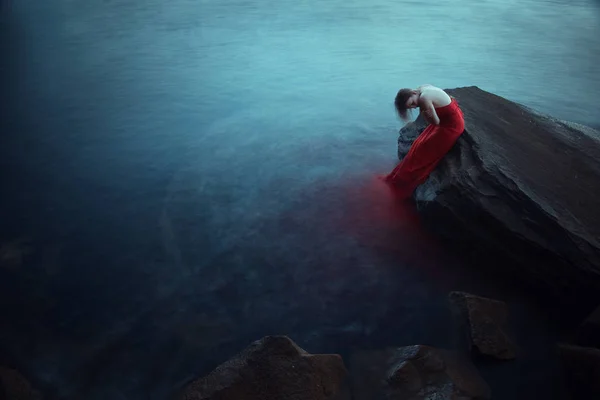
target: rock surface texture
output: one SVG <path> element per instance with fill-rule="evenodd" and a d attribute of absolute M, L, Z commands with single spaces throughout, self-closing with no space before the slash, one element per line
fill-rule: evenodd
<path fill-rule="evenodd" d="M 183 400 L 283 400 L 317 400 L 336 399 L 340 388 L 346 375 L 346 370 L 340 355 L 311 355 L 299 347 L 290 339 L 284 336 L 269 336 L 253 343 L 241 353 L 218 367 L 208 375 L 189 384 L 177 398 Z"/>
<path fill-rule="evenodd" d="M 585 399 L 596 399 L 600 398 L 600 349 L 582 347 L 566 344 L 560 344 L 559 349 L 565 374 L 569 388 L 574 400 Z"/>
<path fill-rule="evenodd" d="M 11 368 L 0 366 L 0 400 L 41 400 L 42 396 L 40 392 L 34 389 L 28 381 L 17 371 Z"/>
<path fill-rule="evenodd" d="M 467 334 L 470 350 L 477 355 L 480 355 L 502 360 L 509 360 L 516 358 L 516 348 L 506 332 L 506 327 L 508 319 L 508 310 L 507 305 L 503 302 L 473 295 L 468 293 L 460 292 L 453 292 L 448 296 L 457 313 Z"/>
<path fill-rule="evenodd" d="M 586 346 L 595 347 L 600 349 L 600 305 L 582 324 L 578 332 L 577 343 Z"/>
<path fill-rule="evenodd" d="M 592 128 L 555 119 L 475 87 L 465 87 L 447 90 L 458 102 L 464 113 L 466 130 L 454 147 L 422 186 L 417 188 L 414 197 L 425 221 L 441 235 L 463 244 L 476 242 L 478 248 L 502 253 L 511 261 L 502 267 L 514 275 L 547 289 L 561 297 L 589 297 L 590 304 L 600 296 L 600 208 L 597 201 L 600 196 L 600 133 Z M 413 141 L 425 127 L 425 121 L 420 117 L 401 129 L 398 144 L 398 156 L 402 159 Z"/>
<path fill-rule="evenodd" d="M 457 353 L 422 345 L 409 346 L 375 351 L 365 351 L 357 353 L 352 357 L 351 363 L 352 387 L 355 400 L 385 399 L 390 400 L 450 400 L 489 399 L 491 395 L 490 388 L 470 361 L 464 358 Z"/>

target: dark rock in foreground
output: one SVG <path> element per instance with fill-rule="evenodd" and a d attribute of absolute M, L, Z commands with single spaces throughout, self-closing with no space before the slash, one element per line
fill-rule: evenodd
<path fill-rule="evenodd" d="M 0 366 L 0 400 L 41 400 L 42 398 L 41 393 L 32 388 L 31 384 L 16 370 L 2 366 Z"/>
<path fill-rule="evenodd" d="M 290 339 L 284 336 L 270 336 L 255 342 L 238 355 L 218 367 L 207 376 L 190 383 L 178 398 L 182 400 L 240 400 L 321 400 L 334 399 L 347 373 L 340 355 L 311 355 L 299 347 Z"/>
<path fill-rule="evenodd" d="M 588 348 L 564 344 L 560 344 L 559 349 L 569 389 L 572 395 L 574 400 L 600 399 L 600 349 Z"/>
<path fill-rule="evenodd" d="M 513 261 L 501 267 L 532 283 L 539 284 L 562 297 L 587 297 L 591 300 L 600 297 L 600 208 L 597 203 L 600 193 L 600 133 L 592 128 L 555 119 L 474 87 L 447 90 L 457 100 L 465 115 L 466 130 L 457 143 L 424 184 L 415 190 L 414 197 L 425 221 L 440 234 L 454 241 L 474 248 L 473 243 L 484 253 L 488 250 L 499 251 Z M 401 129 L 398 144 L 399 157 L 403 158 L 414 139 L 425 127 L 424 119 L 420 118 Z"/>
<path fill-rule="evenodd" d="M 598 307 L 583 323 L 579 330 L 578 335 L 577 342 L 584 346 L 590 346 L 600 348 L 600 307 Z"/>
<path fill-rule="evenodd" d="M 485 298 L 462 292 L 451 292 L 449 296 L 451 302 L 455 305 L 461 320 L 465 326 L 470 348 L 475 354 L 492 357 L 497 359 L 506 360 L 514 359 L 516 356 L 516 350 L 515 346 L 509 338 L 505 330 L 508 318 L 508 309 L 505 303 L 491 299 Z"/>
<path fill-rule="evenodd" d="M 448 400 L 489 399 L 491 395 L 489 387 L 472 363 L 456 353 L 420 345 L 376 351 L 366 351 L 357 353 L 352 357 L 351 366 L 354 400 L 369 400 L 383 398 L 390 400 L 423 400 L 427 399 Z"/>

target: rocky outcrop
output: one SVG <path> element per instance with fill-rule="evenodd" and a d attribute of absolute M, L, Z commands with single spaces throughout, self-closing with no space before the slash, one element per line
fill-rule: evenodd
<path fill-rule="evenodd" d="M 42 396 L 40 392 L 34 389 L 28 381 L 17 371 L 11 368 L 0 366 L 0 400 L 41 400 Z"/>
<path fill-rule="evenodd" d="M 600 349 L 587 348 L 565 344 L 560 344 L 559 350 L 568 386 L 572 395 L 574 400 L 579 400 L 596 399 L 600 398 Z"/>
<path fill-rule="evenodd" d="M 414 197 L 425 222 L 431 222 L 431 228 L 452 241 L 485 251 L 499 252 L 509 259 L 501 268 L 564 297 L 598 299 L 600 295 L 600 209 L 597 205 L 600 194 L 600 133 L 591 128 L 555 119 L 474 87 L 447 90 L 457 100 L 465 116 L 466 130 L 452 150 L 437 167 L 426 182 L 415 191 Z M 421 117 L 401 130 L 398 145 L 398 157 L 403 158 L 414 139 L 426 127 Z"/>
<path fill-rule="evenodd" d="M 600 305 L 583 323 L 580 328 L 578 332 L 577 343 L 584 346 L 589 346 L 593 347 L 600 348 Z"/>
<path fill-rule="evenodd" d="M 516 348 L 506 332 L 506 326 L 508 318 L 508 309 L 505 303 L 499 301 L 473 295 L 468 293 L 460 292 L 451 292 L 449 298 L 460 320 L 460 324 L 467 334 L 470 350 L 477 355 L 485 356 L 503 360 L 509 360 L 516 358 Z"/>
<path fill-rule="evenodd" d="M 334 399 L 346 375 L 346 370 L 340 355 L 311 355 L 299 347 L 290 339 L 284 336 L 269 336 L 255 342 L 238 355 L 218 367 L 207 376 L 190 383 L 177 398 L 184 400 L 242 400 L 319 400 Z"/>
<path fill-rule="evenodd" d="M 357 353 L 352 357 L 351 366 L 353 396 L 354 400 L 367 400 L 383 398 L 390 400 L 417 400 L 434 399 L 438 400 L 471 399 L 489 399 L 491 395 L 489 387 L 472 364 L 457 353 L 422 345 L 411 346 L 374 351 L 366 351 Z"/>

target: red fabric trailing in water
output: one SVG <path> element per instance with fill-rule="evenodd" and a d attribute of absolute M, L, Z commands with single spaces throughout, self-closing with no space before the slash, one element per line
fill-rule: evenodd
<path fill-rule="evenodd" d="M 440 121 L 439 125 L 430 124 L 417 138 L 411 146 L 408 153 L 405 157 L 385 179 L 395 187 L 398 196 L 403 199 L 409 198 L 417 187 L 424 182 L 442 159 L 452 148 L 457 140 L 463 132 L 465 127 L 463 114 L 456 100 L 452 98 L 451 104 L 435 109 Z"/>

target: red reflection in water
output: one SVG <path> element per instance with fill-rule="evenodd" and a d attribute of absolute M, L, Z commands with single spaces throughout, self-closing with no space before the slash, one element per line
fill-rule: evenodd
<path fill-rule="evenodd" d="M 402 200 L 394 188 L 376 176 L 357 182 L 353 182 L 351 186 L 343 190 L 347 192 L 347 201 L 344 207 L 344 211 L 338 226 L 342 229 L 356 238 L 360 244 L 398 257 L 399 262 L 415 265 L 427 265 L 431 268 L 440 262 L 438 258 L 440 247 L 435 237 L 427 231 L 421 222 L 416 206 L 412 200 Z"/>

